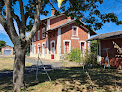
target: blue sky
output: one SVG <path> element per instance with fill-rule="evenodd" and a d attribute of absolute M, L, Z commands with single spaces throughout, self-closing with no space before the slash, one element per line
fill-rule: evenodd
<path fill-rule="evenodd" d="M 114 13 L 118 15 L 119 20 L 122 20 L 122 6 L 122 1 L 121 0 L 117 0 L 120 1 L 121 1 L 121 2 L 118 2 L 114 0 L 104 0 L 104 3 L 99 6 L 100 11 L 103 13 L 113 12 Z M 120 25 L 119 26 L 113 23 L 105 23 L 103 27 L 102 28 L 102 29 L 96 31 L 97 34 L 105 33 L 117 31 L 122 30 L 122 24 Z M 1 25 L 0 23 L 0 40 L 3 40 L 7 42 L 7 45 L 13 46 L 12 42 L 11 41 Z M 41 15 L 40 19 L 42 19 L 50 16 L 51 14 L 49 11 L 49 14 L 47 16 Z M 15 13 L 17 10 L 18 15 L 20 13 L 19 11 L 18 13 L 19 9 L 16 5 L 15 9 Z M 48 5 L 46 8 L 46 10 L 50 11 L 50 8 L 51 10 L 51 6 Z M 15 27 L 18 31 L 17 27 L 16 22 L 15 25 Z M 57 9 L 57 4 L 55 6 Z M 25 5 L 27 2 L 24 2 Z"/>

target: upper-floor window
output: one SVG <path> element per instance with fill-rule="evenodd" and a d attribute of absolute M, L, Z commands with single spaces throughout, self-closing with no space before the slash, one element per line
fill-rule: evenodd
<path fill-rule="evenodd" d="M 38 30 L 38 40 L 40 40 L 40 30 Z"/>
<path fill-rule="evenodd" d="M 36 41 L 36 33 L 34 36 L 34 41 Z"/>
<path fill-rule="evenodd" d="M 43 28 L 42 31 L 42 39 L 45 38 L 45 28 Z"/>
<path fill-rule="evenodd" d="M 78 36 L 78 27 L 77 26 L 73 26 L 72 29 L 72 36 Z"/>

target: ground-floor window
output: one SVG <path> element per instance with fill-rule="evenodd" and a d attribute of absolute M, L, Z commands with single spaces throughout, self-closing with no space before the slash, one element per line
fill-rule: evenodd
<path fill-rule="evenodd" d="M 71 49 L 71 41 L 69 40 L 64 40 L 64 53 L 69 53 Z"/>
<path fill-rule="evenodd" d="M 43 59 L 45 56 L 45 48 L 46 46 L 44 41 L 42 44 L 42 51 Z"/>
<path fill-rule="evenodd" d="M 86 44 L 85 41 L 81 41 L 80 44 L 80 49 L 82 52 L 83 53 L 84 53 L 86 48 Z"/>
<path fill-rule="evenodd" d="M 36 54 L 36 44 L 34 44 L 34 54 Z"/>

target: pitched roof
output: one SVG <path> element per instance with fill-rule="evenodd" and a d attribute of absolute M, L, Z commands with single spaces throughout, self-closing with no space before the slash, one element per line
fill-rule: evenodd
<path fill-rule="evenodd" d="M 52 18 L 58 17 L 65 14 L 64 13 L 63 11 L 61 14 L 60 12 L 60 14 L 56 16 L 57 15 L 52 15 L 46 18 L 41 19 L 40 21 L 46 20 Z"/>
<path fill-rule="evenodd" d="M 58 28 L 61 27 L 68 25 L 76 21 L 74 20 L 76 19 L 69 21 L 65 23 L 55 27 L 51 29 L 48 30 L 53 30 Z"/>
<path fill-rule="evenodd" d="M 10 47 L 12 46 L 6 45 L 2 47 L 1 48 L 8 46 Z M 12 47 L 12 48 L 13 48 L 14 47 Z"/>
<path fill-rule="evenodd" d="M 63 27 L 73 23 L 77 20 L 75 19 L 72 20 L 65 23 L 55 27 L 48 30 L 46 31 L 51 31 L 61 27 Z M 88 31 L 89 30 L 85 27 L 81 25 L 81 27 L 82 27 Z M 93 31 L 91 34 L 92 35 L 96 34 L 97 33 Z"/>
<path fill-rule="evenodd" d="M 105 39 L 118 37 L 122 37 L 122 30 L 114 32 L 113 32 L 102 34 L 99 35 L 89 39 L 86 41 L 98 40 Z"/>

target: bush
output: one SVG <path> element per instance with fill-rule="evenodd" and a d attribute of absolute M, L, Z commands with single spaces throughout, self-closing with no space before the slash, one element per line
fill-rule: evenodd
<path fill-rule="evenodd" d="M 76 62 L 80 63 L 81 61 L 81 51 L 79 49 L 75 49 L 73 48 L 70 53 L 67 54 L 67 58 L 71 60 L 70 61 Z"/>
<path fill-rule="evenodd" d="M 83 55 L 82 53 L 81 55 L 81 51 L 78 49 L 72 49 L 70 53 L 67 54 L 67 59 L 71 60 L 70 61 L 79 63 L 79 64 L 84 62 L 86 64 L 97 64 L 97 56 L 96 52 L 92 52 L 88 53 L 88 50 L 85 50 Z"/>
<path fill-rule="evenodd" d="M 95 52 L 90 52 L 89 54 L 87 50 L 84 56 L 85 60 L 83 61 L 88 64 L 97 64 L 97 53 Z"/>

